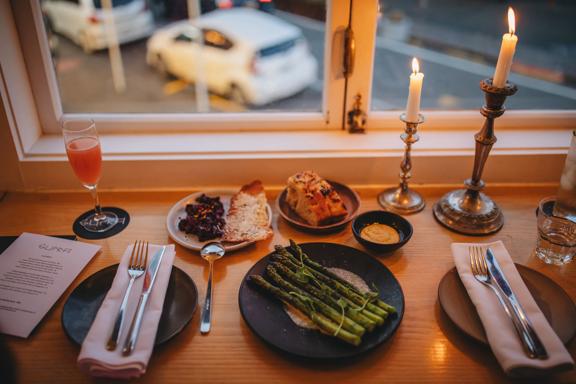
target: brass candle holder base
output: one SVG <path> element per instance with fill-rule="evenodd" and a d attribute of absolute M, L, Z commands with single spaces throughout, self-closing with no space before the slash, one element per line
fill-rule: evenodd
<path fill-rule="evenodd" d="M 411 159 L 411 146 L 420 139 L 417 132 L 418 125 L 424 122 L 424 117 L 419 114 L 417 122 L 408 122 L 404 113 L 399 117 L 406 125 L 405 131 L 401 137 L 405 144 L 405 150 L 404 157 L 401 163 L 400 182 L 398 187 L 385 190 L 378 196 L 378 202 L 384 209 L 401 215 L 412 214 L 421 211 L 425 206 L 425 202 L 421 195 L 417 192 L 408 188 L 408 181 L 411 177 L 411 170 L 412 166 Z"/>
<path fill-rule="evenodd" d="M 481 113 L 486 119 L 482 128 L 475 136 L 476 143 L 475 150 L 474 168 L 471 178 L 465 181 L 465 188 L 449 192 L 442 197 L 433 207 L 433 212 L 437 221 L 448 228 L 456 232 L 472 235 L 486 235 L 496 232 L 501 229 L 504 223 L 504 217 L 499 207 L 488 196 L 481 192 L 484 187 L 484 183 L 481 179 L 482 172 L 490 151 L 497 139 L 494 134 L 494 120 L 504 114 L 505 110 L 503 106 L 506 98 L 516 93 L 518 87 L 508 82 L 504 88 L 497 88 L 492 85 L 492 79 L 481 80 L 480 87 L 484 91 L 486 103 L 481 109 Z"/>
<path fill-rule="evenodd" d="M 499 231 L 502 227 L 504 223 L 504 218 L 500 209 L 496 203 L 492 201 L 490 197 L 479 191 L 472 191 L 469 189 L 458 189 L 450 192 L 444 195 L 433 207 L 433 212 L 436 219 L 443 225 L 456 232 L 472 235 L 487 235 Z"/>
<path fill-rule="evenodd" d="M 387 189 L 378 195 L 378 201 L 381 206 L 387 210 L 402 215 L 406 215 L 419 212 L 425 208 L 425 201 L 419 193 L 410 189 L 403 190 L 401 187 Z"/>

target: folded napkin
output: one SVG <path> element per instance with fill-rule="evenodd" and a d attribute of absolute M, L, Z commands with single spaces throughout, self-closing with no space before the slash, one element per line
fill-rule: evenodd
<path fill-rule="evenodd" d="M 491 348 L 502 368 L 508 375 L 521 375 L 525 373 L 545 370 L 560 371 L 573 368 L 574 361 L 538 307 L 515 266 L 502 241 L 491 243 L 480 244 L 468 243 L 452 243 L 452 252 L 458 273 L 479 315 Z M 491 248 L 515 294 L 547 350 L 549 356 L 547 360 L 531 359 L 526 355 L 514 326 L 504 311 L 493 291 L 476 280 L 470 268 L 470 259 L 469 248 L 474 245 Z"/>
<path fill-rule="evenodd" d="M 168 245 L 166 249 L 152 290 L 145 311 L 140 332 L 134 351 L 128 356 L 122 356 L 122 350 L 141 292 L 145 276 L 142 276 L 135 280 L 130 295 L 127 309 L 125 327 L 120 332 L 120 342 L 115 351 L 107 351 L 106 344 L 108 339 L 129 281 L 127 267 L 133 246 L 128 247 L 123 256 L 112 285 L 105 298 L 84 341 L 77 361 L 80 369 L 93 376 L 123 379 L 137 378 L 144 374 L 153 349 L 158 325 L 161 316 L 163 305 L 175 254 L 174 245 Z M 148 263 L 150 263 L 153 256 L 162 246 L 150 245 L 148 256 Z"/>
<path fill-rule="evenodd" d="M 574 364 L 573 359 L 542 313 L 525 285 L 502 241 L 491 243 L 478 244 L 472 243 L 452 243 L 452 252 L 459 275 L 478 313 L 485 330 L 489 344 L 504 371 L 510 375 L 520 375 L 544 370 L 559 371 L 570 369 Z M 469 247 L 475 245 L 491 248 L 505 276 L 536 331 L 547 350 L 549 356 L 547 360 L 530 359 L 526 354 L 519 338 L 511 321 L 505 313 L 493 291 L 476 280 L 471 272 L 469 252 Z"/>

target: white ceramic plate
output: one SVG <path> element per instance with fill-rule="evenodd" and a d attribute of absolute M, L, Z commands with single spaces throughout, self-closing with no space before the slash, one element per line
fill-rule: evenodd
<path fill-rule="evenodd" d="M 170 210 L 167 216 L 166 224 L 170 237 L 178 244 L 189 249 L 198 251 L 207 243 L 214 241 L 220 241 L 219 238 L 203 242 L 199 241 L 196 235 L 188 234 L 178 229 L 178 224 L 179 220 L 186 217 L 185 208 L 187 204 L 195 203 L 197 198 L 201 195 L 205 194 L 210 197 L 215 197 L 219 196 L 227 214 L 231 198 L 237 191 L 229 190 L 211 190 L 197 192 L 187 196 L 175 204 Z M 221 242 L 227 252 L 237 250 L 252 244 L 253 242 L 246 241 L 241 243 Z M 272 217 L 271 207 L 267 203 L 266 208 L 268 216 L 268 226 L 270 226 Z"/>

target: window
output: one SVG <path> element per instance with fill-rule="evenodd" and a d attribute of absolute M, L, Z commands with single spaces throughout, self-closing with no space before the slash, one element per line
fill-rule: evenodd
<path fill-rule="evenodd" d="M 519 91 L 505 103 L 510 110 L 572 110 L 576 108 L 576 68 L 573 64 L 576 59 L 576 38 L 573 21 L 576 16 L 576 3 L 568 1 L 511 2 L 461 2 L 454 0 L 409 1 L 388 0 L 381 2 L 381 14 L 375 40 L 376 49 L 372 101 L 372 108 L 376 110 L 397 110 L 405 108 L 407 93 L 408 74 L 412 57 L 418 57 L 425 75 L 421 105 L 427 110 L 477 110 L 482 104 L 482 93 L 478 86 L 480 80 L 493 76 L 503 33 L 507 33 L 506 10 L 508 4 L 513 5 L 516 15 L 516 33 L 519 38 L 509 80 L 518 85 Z"/>
<path fill-rule="evenodd" d="M 94 0 L 80 2 L 77 7 L 66 7 L 63 1 L 41 1 L 41 7 L 51 47 L 56 79 L 52 92 L 59 96 L 63 114 L 131 114 L 208 113 L 212 114 L 313 112 L 308 117 L 315 127 L 326 127 L 327 113 L 330 95 L 324 95 L 324 63 L 325 22 L 290 12 L 279 4 L 276 8 L 267 2 L 253 1 L 230 2 L 171 0 Z M 181 44 L 194 42 L 200 29 L 204 37 L 204 44 Z M 326 4 L 323 0 L 314 3 L 325 12 Z M 189 13 L 186 4 L 195 4 L 198 8 Z"/>
<path fill-rule="evenodd" d="M 348 174 L 352 183 L 381 183 L 380 175 L 387 174 L 386 182 L 394 182 L 402 146 L 398 136 L 403 127 L 398 120 L 408 83 L 409 60 L 414 53 L 420 58 L 425 77 L 423 105 L 427 119 L 420 142 L 414 148 L 414 157 L 425 156 L 429 173 L 423 182 L 458 182 L 468 176 L 469 168 L 463 161 L 451 165 L 455 173 L 449 181 L 441 173 L 449 156 L 469 156 L 473 148 L 473 134 L 483 122 L 478 110 L 483 101 L 478 85 L 444 81 L 443 86 L 475 89 L 468 106 L 460 105 L 449 108 L 440 103 L 432 77 L 450 76 L 446 67 L 433 76 L 429 70 L 435 48 L 412 36 L 401 44 L 382 35 L 389 2 L 379 5 L 377 0 L 275 0 L 273 5 L 252 1 L 189 1 L 201 6 L 189 21 L 184 1 L 138 0 L 119 2 L 101 0 L 99 9 L 90 0 L 77 3 L 88 8 L 80 22 L 91 27 L 90 32 L 72 34 L 61 29 L 75 25 L 51 19 L 48 4 L 68 4 L 63 1 L 23 1 L 0 2 L 0 37 L 5 54 L 0 55 L 2 100 L 11 123 L 28 181 L 45 172 L 44 159 L 59 170 L 65 160 L 57 120 L 88 114 L 96 119 L 108 155 L 117 160 L 108 166 L 117 170 L 116 181 L 122 180 L 127 188 L 143 185 L 134 177 L 153 169 L 166 186 L 185 184 L 173 175 L 175 168 L 224 185 L 238 180 L 237 166 L 266 175 L 286 175 L 288 169 L 314 167 Z M 262 44 L 233 65 L 245 74 L 256 72 L 268 89 L 276 80 L 269 70 L 284 74 L 295 68 L 285 63 L 288 56 L 309 53 L 316 63 L 316 80 L 301 91 L 261 105 L 238 87 L 215 87 L 195 80 L 199 68 L 215 65 L 207 62 L 217 58 L 199 54 L 198 44 L 177 42 L 195 48 L 167 54 L 188 56 L 188 60 L 172 60 L 149 49 L 153 39 L 137 38 L 132 42 L 120 40 L 121 28 L 116 29 L 118 49 L 109 46 L 109 13 L 128 6 L 147 25 L 151 13 L 153 24 L 151 35 L 166 31 L 166 40 L 173 43 L 180 25 L 191 26 L 187 36 L 194 40 L 199 29 L 216 30 L 231 43 L 230 49 L 203 48 L 221 56 L 243 47 L 227 22 L 222 29 L 200 23 L 215 17 L 218 6 L 230 6 L 243 4 L 221 11 L 271 12 L 292 35 L 272 41 L 269 34 L 256 34 Z M 535 104 L 527 110 L 511 107 L 497 123 L 498 143 L 494 150 L 509 157 L 501 160 L 500 181 L 508 181 L 504 170 L 513 166 L 532 171 L 537 168 L 542 180 L 556 182 L 550 169 L 562 162 L 568 142 L 568 130 L 576 125 L 576 108 L 547 110 Z M 347 112 L 352 109 L 358 94 L 367 119 L 367 135 L 350 135 L 345 131 Z M 126 90 L 115 81 L 112 69 L 121 57 Z M 381 64 L 394 57 L 394 51 L 406 53 L 398 65 Z M 424 1 L 390 2 L 394 6 L 408 7 L 428 3 Z M 427 2 L 449 10 L 450 0 L 431 0 Z M 567 12 L 571 4 L 556 0 L 559 9 Z M 483 18 L 470 16 L 468 23 L 475 27 Z M 250 24 L 246 24 L 241 37 L 250 37 Z M 355 49 L 346 51 L 344 41 L 353 41 Z M 572 88 L 569 75 L 561 86 Z M 424 48 L 430 56 L 419 56 Z M 526 88 L 522 85 L 515 101 Z M 532 159 L 536 153 L 546 159 Z M 409 44 L 411 52 L 402 51 Z"/>
<path fill-rule="evenodd" d="M 265 113 L 253 127 L 290 127 L 289 123 L 277 125 L 278 120 L 289 122 L 291 112 L 301 121 L 305 112 L 308 127 L 343 129 L 345 113 L 353 108 L 355 97 L 359 94 L 371 128 L 387 127 L 395 117 L 387 111 L 400 111 L 405 107 L 410 59 L 417 56 L 426 75 L 422 105 L 428 111 L 475 111 L 482 105 L 482 94 L 478 87 L 479 80 L 491 76 L 504 23 L 500 21 L 500 31 L 484 19 L 502 21 L 506 6 L 496 3 L 479 7 L 473 3 L 454 7 L 450 0 L 402 2 L 398 0 L 353 2 L 349 13 L 346 0 L 330 2 L 328 25 L 325 21 L 327 3 L 323 0 L 276 1 L 274 5 L 269 2 L 247 1 L 238 2 L 190 1 L 199 8 L 189 14 L 183 2 L 131 0 L 80 2 L 73 12 L 62 6 L 65 1 L 42 1 L 42 8 L 56 74 L 51 95 L 58 93 L 62 110 L 54 113 L 127 114 L 243 114 Z M 562 1 L 558 4 L 523 4 L 518 8 L 520 41 L 511 77 L 522 89 L 506 103 L 510 110 L 575 110 L 576 94 L 571 65 L 574 58 L 573 35 L 546 28 L 539 35 L 529 27 L 538 24 L 535 14 L 558 18 L 558 30 L 569 29 L 576 6 Z M 336 37 L 350 16 L 356 44 L 355 70 L 345 87 L 338 61 L 340 40 Z M 182 44 L 193 42 L 197 27 L 203 29 L 204 45 Z M 119 46 L 116 54 L 107 47 Z M 542 41 L 555 41 L 554 45 L 544 45 Z M 193 124 L 204 129 L 206 124 Z"/>

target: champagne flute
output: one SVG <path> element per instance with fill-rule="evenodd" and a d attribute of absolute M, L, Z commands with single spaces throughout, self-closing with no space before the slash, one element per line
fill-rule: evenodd
<path fill-rule="evenodd" d="M 90 119 L 76 119 L 72 120 L 61 120 L 61 126 L 69 162 L 74 172 L 84 187 L 90 191 L 94 200 L 95 206 L 94 211 L 79 224 L 87 231 L 100 233 L 108 231 L 118 223 L 118 218 L 116 214 L 112 212 L 102 211 L 97 191 L 97 185 L 101 177 L 101 169 L 102 159 L 100 143 L 94 120 Z"/>

